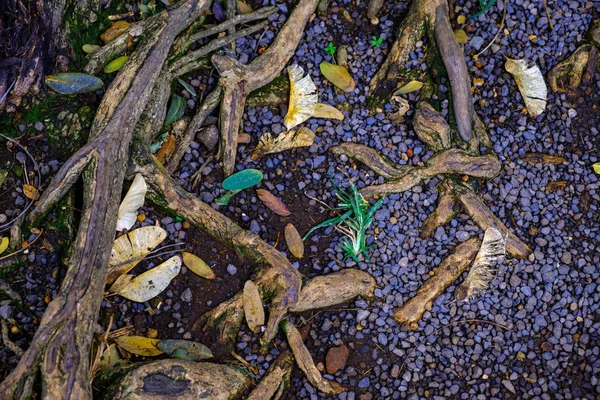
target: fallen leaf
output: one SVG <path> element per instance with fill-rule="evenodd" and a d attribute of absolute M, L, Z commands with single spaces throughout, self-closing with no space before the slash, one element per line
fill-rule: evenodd
<path fill-rule="evenodd" d="M 128 29 L 130 23 L 124 20 L 120 20 L 113 23 L 105 32 L 101 34 L 100 38 L 105 44 L 110 42 L 115 39 Z"/>
<path fill-rule="evenodd" d="M 9 241 L 8 237 L 2 237 L 2 239 L 0 241 L 0 254 L 4 253 L 8 247 L 9 245 Z"/>
<path fill-rule="evenodd" d="M 309 74 L 304 76 L 304 70 L 299 66 L 295 64 L 288 67 L 288 72 L 290 83 L 290 90 L 288 111 L 284 119 L 284 124 L 288 130 L 296 126 L 309 119 L 312 115 L 318 100 L 318 96 L 316 92 L 316 87 Z"/>
<path fill-rule="evenodd" d="M 322 62 L 319 67 L 321 72 L 327 80 L 337 87 L 341 89 L 346 92 L 351 92 L 355 90 L 356 85 L 354 80 L 345 67 L 339 65 L 333 64 L 326 62 Z"/>
<path fill-rule="evenodd" d="M 464 44 L 468 43 L 468 36 L 466 32 L 462 29 L 458 29 L 454 31 L 454 36 L 457 43 L 465 45 Z"/>
<path fill-rule="evenodd" d="M 251 331 L 258 334 L 260 331 L 260 327 L 264 325 L 265 321 L 265 315 L 261 297 L 257 286 L 252 281 L 248 280 L 245 283 L 242 296 L 244 313 L 247 324 Z"/>
<path fill-rule="evenodd" d="M 197 96 L 197 94 L 195 90 L 188 82 L 183 79 L 179 78 L 177 78 L 178 82 L 185 88 L 185 90 L 193 96 Z"/>
<path fill-rule="evenodd" d="M 116 344 L 113 343 L 104 350 L 98 363 L 99 369 L 108 369 L 112 368 L 118 364 L 122 361 L 122 359 L 118 351 Z"/>
<path fill-rule="evenodd" d="M 480 78 L 474 78 L 473 80 L 473 84 L 476 86 L 482 86 L 484 83 L 484 79 Z"/>
<path fill-rule="evenodd" d="M 164 126 L 168 126 L 182 117 L 185 111 L 186 102 L 182 97 L 177 95 L 173 95 L 167 114 L 165 119 Z"/>
<path fill-rule="evenodd" d="M 291 214 L 287 207 L 281 200 L 274 195 L 268 191 L 264 189 L 257 189 L 257 194 L 260 200 L 272 211 L 276 214 L 282 216 L 288 216 Z"/>
<path fill-rule="evenodd" d="M 256 185 L 262 181 L 263 177 L 262 172 L 256 169 L 246 169 L 231 175 L 223 181 L 222 186 L 225 190 L 232 191 L 237 191 L 245 189 Z"/>
<path fill-rule="evenodd" d="M 27 184 L 23 184 L 23 192 L 26 197 L 34 201 L 37 196 L 37 190 L 34 186 Z"/>
<path fill-rule="evenodd" d="M 211 280 L 215 278 L 216 276 L 214 272 L 207 263 L 200 258 L 191 253 L 187 252 L 182 252 L 182 258 L 185 265 L 189 270 L 203 278 Z"/>
<path fill-rule="evenodd" d="M 343 120 L 344 116 L 341 111 L 334 107 L 330 105 L 322 103 L 316 103 L 312 116 L 312 117 L 317 118 L 335 119 L 339 120 Z"/>
<path fill-rule="evenodd" d="M 86 44 L 82 46 L 82 50 L 87 54 L 93 54 L 98 51 L 101 47 L 101 46 L 89 44 Z"/>
<path fill-rule="evenodd" d="M 151 339 L 146 337 L 140 336 L 120 336 L 115 339 L 115 342 L 122 348 L 130 353 L 141 356 L 155 356 L 159 355 L 163 353 L 160 349 L 157 348 L 157 344 L 161 341 L 158 339 Z"/>
<path fill-rule="evenodd" d="M 242 0 L 238 0 L 238 12 L 241 14 L 248 14 L 253 12 L 253 10 L 246 2 Z"/>
<path fill-rule="evenodd" d="M 549 164 L 558 165 L 568 161 L 563 157 L 540 153 L 526 153 L 521 159 L 525 162 L 535 164 L 540 163 L 545 164 Z"/>
<path fill-rule="evenodd" d="M 466 16 L 462 15 L 459 15 L 457 18 L 457 23 L 460 24 L 464 24 L 466 21 Z"/>
<path fill-rule="evenodd" d="M 292 223 L 288 223 L 285 227 L 284 231 L 284 235 L 286 243 L 289 249 L 290 253 L 299 259 L 303 257 L 304 253 L 304 244 L 302 239 L 299 233 Z"/>
<path fill-rule="evenodd" d="M 542 73 L 537 65 L 528 69 L 528 62 L 524 59 L 515 60 L 507 58 L 505 65 L 505 69 L 514 76 L 516 83 L 523 98 L 528 111 L 531 117 L 535 118 L 543 112 L 546 106 L 547 100 L 547 88 Z"/>
<path fill-rule="evenodd" d="M 316 137 L 314 133 L 309 129 L 305 127 L 301 127 L 297 130 L 294 130 L 281 133 L 277 137 L 273 138 L 271 134 L 267 132 L 262 135 L 254 151 L 253 156 L 257 158 L 264 156 L 266 154 L 276 153 L 300 147 L 307 147 L 312 145 Z"/>
<path fill-rule="evenodd" d="M 175 136 L 171 134 L 169 134 L 155 155 L 158 160 L 164 165 L 167 160 L 172 156 L 175 151 L 177 147 Z"/>
<path fill-rule="evenodd" d="M 9 172 L 3 169 L 0 169 L 0 186 L 2 186 L 6 181 L 8 177 L 9 173 Z"/>
<path fill-rule="evenodd" d="M 593 164 L 592 167 L 595 173 L 600 175 L 600 162 Z"/>
<path fill-rule="evenodd" d="M 119 276 L 128 272 L 133 268 L 151 251 L 166 238 L 167 232 L 159 226 L 147 226 L 136 229 L 121 236 L 114 241 L 112 246 L 110 260 L 109 258 L 107 284 L 112 284 Z"/>
<path fill-rule="evenodd" d="M 132 279 L 130 283 L 117 294 L 130 300 L 138 302 L 145 302 L 155 297 L 162 292 L 179 273 L 181 268 L 181 258 L 178 256 L 174 256 L 169 259 L 158 266 L 147 271 Z"/>
<path fill-rule="evenodd" d="M 342 344 L 342 345 L 330 348 L 327 353 L 326 358 L 326 369 L 328 374 L 333 375 L 342 368 L 345 364 L 349 356 L 350 351 L 346 345 Z"/>
<path fill-rule="evenodd" d="M 111 293 L 118 293 L 124 289 L 125 287 L 129 285 L 135 276 L 130 274 L 123 274 L 118 277 L 111 286 L 108 290 Z"/>
<path fill-rule="evenodd" d="M 415 80 L 412 80 L 393 93 L 392 98 L 405 94 L 413 92 L 422 88 L 423 87 L 423 83 Z"/>
<path fill-rule="evenodd" d="M 242 144 L 249 144 L 251 141 L 251 137 L 249 134 L 245 133 L 240 133 L 238 134 L 237 143 Z"/>
<path fill-rule="evenodd" d="M 129 56 L 121 56 L 112 61 L 105 66 L 103 70 L 106 73 L 110 73 L 115 72 L 121 69 L 125 64 L 128 60 Z"/>
<path fill-rule="evenodd" d="M 552 181 L 554 182 L 549 182 L 545 187 L 546 191 L 549 193 L 553 193 L 560 190 L 564 190 L 566 188 L 567 182 L 568 181 Z"/>
<path fill-rule="evenodd" d="M 82 73 L 61 73 L 52 75 L 46 76 L 45 81 L 46 85 L 58 93 L 67 95 L 93 92 L 103 87 L 103 82 L 101 79 L 94 76 Z"/>
<path fill-rule="evenodd" d="M 198 342 L 183 340 L 168 339 L 159 341 L 157 345 L 158 349 L 168 355 L 173 356 L 176 358 L 191 361 L 197 361 L 212 358 L 213 354 L 209 348 L 203 344 Z"/>
<path fill-rule="evenodd" d="M 137 217 L 137 210 L 142 207 L 144 203 L 147 190 L 147 186 L 144 179 L 141 174 L 137 173 L 128 191 L 119 207 L 116 228 L 117 231 L 128 230 L 135 224 Z"/>

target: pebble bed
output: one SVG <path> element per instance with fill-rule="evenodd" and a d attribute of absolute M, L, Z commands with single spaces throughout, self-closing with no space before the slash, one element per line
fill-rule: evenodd
<path fill-rule="evenodd" d="M 547 1 L 554 29 L 550 29 L 542 1 L 516 0 L 507 3 L 506 30 L 479 59 L 482 65 L 476 66 L 472 56 L 484 48 L 497 32 L 504 4 L 501 0 L 480 18 L 467 20 L 469 41 L 464 47 L 471 79 L 481 78 L 484 83 L 474 89 L 475 108 L 487 127 L 503 168 L 500 174 L 480 187 L 478 193 L 497 216 L 535 251 L 528 261 L 509 258 L 499 266 L 498 275 L 487 291 L 466 303 L 452 303 L 455 284 L 439 297 L 413 333 L 398 325 L 392 317 L 392 309 L 405 303 L 429 276 L 428 272 L 459 244 L 483 232 L 462 212 L 428 239 L 418 238 L 422 223 L 436 206 L 435 178 L 405 193 L 388 195 L 369 232 L 370 262 L 338 261 L 345 258 L 338 245 L 341 236 L 331 228 L 316 233 L 306 241 L 307 258 L 293 264 L 309 277 L 356 267 L 375 276 L 378 300 L 369 303 L 363 300 L 314 316 L 307 344 L 316 363 L 323 363 L 328 348 L 345 343 L 351 353 L 346 366 L 330 377 L 348 388 L 338 399 L 455 398 L 592 399 L 600 395 L 600 228 L 599 216 L 600 178 L 590 166 L 600 160 L 600 115 L 579 114 L 585 107 L 549 90 L 547 110 L 535 120 L 520 112 L 524 105 L 513 78 L 504 70 L 504 55 L 537 63 L 544 74 L 574 51 L 582 41 L 599 4 L 589 1 Z M 309 23 L 293 60 L 309 73 L 319 89 L 319 100 L 335 106 L 345 102 L 350 106 L 342 122 L 312 119 L 304 124 L 318 135 L 312 147 L 268 156 L 256 162 L 249 157 L 258 137 L 265 132 L 282 133 L 284 111 L 266 107 L 246 108 L 242 129 L 253 137 L 253 144 L 239 146 L 237 169 L 258 168 L 266 175 L 260 186 L 285 200 L 293 194 L 309 205 L 316 215 L 326 212 L 314 198 L 334 206 L 331 180 L 346 186 L 353 181 L 359 188 L 385 180 L 343 156 L 333 156 L 327 149 L 344 141 L 372 146 L 397 164 L 418 165 L 433 155 L 416 137 L 410 123 L 419 92 L 407 95 L 411 108 L 404 123 L 394 124 L 389 118 L 397 104 L 387 104 L 378 112 L 370 112 L 365 105 L 369 81 L 383 61 L 395 37 L 394 25 L 409 8 L 405 0 L 384 6 L 378 26 L 370 26 L 364 15 L 367 5 L 363 2 L 333 1 L 328 17 L 316 17 Z M 246 190 L 234 197 L 228 206 L 214 206 L 244 227 L 264 236 L 269 230 L 270 212 L 257 198 L 254 190 Z M 196 301 L 209 302 L 186 286 L 184 277 L 166 291 L 167 306 L 158 313 L 168 314 L 177 333 L 174 337 L 193 338 L 188 306 Z M 350 71 L 357 83 L 354 93 L 339 94 L 321 76 L 318 65 L 332 58 L 322 50 L 330 43 L 348 46 Z M 280 11 L 269 18 L 273 30 L 237 41 L 236 50 L 242 63 L 251 60 L 260 46 L 269 44 L 291 11 L 286 5 L 264 0 L 264 5 L 277 5 Z M 240 334 L 236 350 L 264 375 L 279 350 L 259 355 L 257 337 L 244 329 Z M 190 176 L 206 161 L 206 149 L 194 142 L 175 178 L 191 190 Z M 194 189 L 201 199 L 210 204 L 224 192 L 215 178 L 221 164 L 207 163 L 200 186 Z M 170 233 L 169 242 L 185 241 L 186 231 L 182 224 L 147 207 L 145 225 L 159 221 Z M 324 397 L 298 372 L 285 398 L 315 399 Z M 102 307 L 119 307 L 123 315 L 116 325 L 124 326 L 148 306 L 114 298 Z M 529 151 L 564 156 L 568 161 L 561 165 L 527 164 L 520 158 Z M 425 71 L 424 51 L 427 42 L 421 42 L 405 68 Z M 455 15 L 471 15 L 478 10 L 479 2 L 456 0 Z M 225 267 L 226 279 L 244 281 L 234 260 Z M 37 315 L 46 307 L 34 293 L 25 302 Z M 13 316 L 26 325 L 28 316 L 5 304 L 0 313 Z M 566 189 L 549 194 L 545 188 L 547 182 L 567 180 Z M 190 82 L 195 86 L 213 86 L 215 80 L 200 77 Z M 343 20 L 344 7 L 355 21 L 355 29 Z M 384 39 L 380 48 L 370 46 L 373 34 Z M 45 276 L 30 277 L 39 286 L 49 285 Z M 196 100 L 184 91 L 191 113 Z M 600 90 L 600 74 L 595 74 L 593 91 Z M 10 360 L 5 351 L 0 349 L 0 361 Z M 583 207 L 582 199 L 585 193 L 592 200 Z M 330 244 L 322 255 L 322 241 Z M 440 93 L 449 91 L 442 81 Z M 294 213 L 284 220 L 294 223 Z M 598 94 L 589 98 L 599 104 Z M 153 316 L 143 317 L 152 325 Z M 441 112 L 448 113 L 445 100 Z"/>

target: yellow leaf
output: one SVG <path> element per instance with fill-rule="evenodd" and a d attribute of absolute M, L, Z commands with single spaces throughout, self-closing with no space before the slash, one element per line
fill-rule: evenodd
<path fill-rule="evenodd" d="M 393 93 L 393 96 L 397 96 L 405 94 L 421 89 L 423 85 L 423 83 L 415 80 L 412 80 Z"/>
<path fill-rule="evenodd" d="M 356 85 L 354 80 L 345 67 L 339 65 L 333 64 L 326 62 L 322 62 L 319 67 L 321 72 L 327 80 L 337 87 L 341 89 L 346 92 L 351 92 L 355 90 Z"/>
<path fill-rule="evenodd" d="M 300 235 L 295 226 L 288 222 L 284 229 L 284 234 L 285 240 L 291 254 L 298 258 L 302 258 L 304 254 L 304 244 L 302 239 Z"/>
<path fill-rule="evenodd" d="M 545 109 L 547 101 L 547 90 L 543 76 L 541 71 L 537 65 L 529 68 L 527 60 L 523 59 L 515 60 L 506 57 L 505 69 L 514 76 L 516 83 L 523 98 L 529 114 L 534 118 L 541 114 Z"/>
<path fill-rule="evenodd" d="M 454 31 L 454 36 L 456 41 L 461 44 L 466 44 L 468 41 L 468 36 L 466 32 L 462 29 L 458 29 Z"/>
<path fill-rule="evenodd" d="M 156 158 L 164 165 L 166 161 L 170 159 L 177 147 L 175 136 L 173 134 L 169 134 L 164 141 L 156 154 Z"/>
<path fill-rule="evenodd" d="M 120 35 L 127 30 L 130 24 L 128 21 L 121 20 L 114 23 L 102 34 L 101 34 L 100 38 L 105 44 L 110 42 L 115 39 Z"/>
<path fill-rule="evenodd" d="M 174 256 L 169 259 L 158 266 L 147 271 L 132 279 L 129 284 L 118 292 L 119 295 L 133 301 L 140 302 L 145 302 L 155 297 L 162 292 L 179 273 L 181 266 L 181 260 L 178 256 Z"/>
<path fill-rule="evenodd" d="M 28 184 L 24 184 L 23 187 L 23 192 L 26 197 L 34 201 L 37 196 L 37 189 L 33 186 Z"/>
<path fill-rule="evenodd" d="M 8 237 L 3 237 L 0 241 L 0 254 L 4 253 L 8 247 L 9 243 L 9 241 Z"/>
<path fill-rule="evenodd" d="M 480 86 L 484 84 L 484 79 L 480 78 L 474 78 L 473 83 L 476 86 Z"/>
<path fill-rule="evenodd" d="M 533 35 L 529 35 L 529 40 L 532 41 L 537 39 L 537 36 L 532 34 Z"/>
<path fill-rule="evenodd" d="M 242 0 L 238 0 L 238 12 L 241 14 L 248 14 L 253 12 L 252 8 L 244 1 Z"/>
<path fill-rule="evenodd" d="M 250 280 L 245 283 L 243 291 L 243 307 L 246 321 L 250 330 L 257 334 L 260 330 L 260 328 L 265 322 L 265 315 L 261 297 L 257 286 Z"/>
<path fill-rule="evenodd" d="M 122 56 L 117 58 L 109 63 L 104 67 L 104 72 L 106 73 L 110 73 L 115 72 L 121 69 L 125 64 L 128 60 L 128 56 Z"/>
<path fill-rule="evenodd" d="M 125 350 L 133 354 L 143 356 L 156 356 L 164 353 L 156 347 L 160 339 L 151 339 L 146 337 L 140 336 L 120 336 L 115 339 L 116 343 Z"/>
<path fill-rule="evenodd" d="M 257 158 L 267 154 L 275 153 L 300 147 L 307 147 L 313 144 L 316 136 L 311 130 L 305 127 L 302 127 L 297 130 L 288 131 L 280 134 L 277 137 L 273 138 L 270 133 L 264 133 L 261 137 L 253 155 Z"/>
<path fill-rule="evenodd" d="M 344 114 L 336 108 L 330 105 L 322 103 L 317 103 L 313 112 L 312 117 L 317 118 L 322 118 L 342 120 L 344 119 Z"/>
<path fill-rule="evenodd" d="M 457 23 L 460 24 L 464 24 L 466 21 L 466 16 L 462 15 L 459 15 L 457 18 Z"/>
<path fill-rule="evenodd" d="M 192 254 L 187 252 L 183 252 L 182 255 L 183 261 L 186 267 L 194 273 L 204 278 L 212 280 L 216 277 L 214 272 L 207 263 L 200 258 Z"/>
<path fill-rule="evenodd" d="M 600 175 L 600 162 L 593 164 L 592 167 L 595 172 L 595 173 Z M 2 252 L 1 250 L 0 253 Z"/>
<path fill-rule="evenodd" d="M 166 238 L 167 232 L 162 228 L 155 226 L 148 226 L 136 229 L 116 239 L 113 244 L 109 261 L 107 283 L 112 284 L 119 276 L 128 272 L 133 268 L 151 251 Z"/>
<path fill-rule="evenodd" d="M 284 124 L 288 130 L 302 123 L 311 117 L 318 100 L 318 96 L 316 93 L 316 87 L 309 74 L 303 77 L 304 71 L 300 66 L 294 64 L 288 67 L 288 71 L 290 83 L 290 91 L 288 112 L 284 118 Z"/>

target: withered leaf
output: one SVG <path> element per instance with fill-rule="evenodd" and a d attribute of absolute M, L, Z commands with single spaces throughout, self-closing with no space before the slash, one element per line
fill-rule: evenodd
<path fill-rule="evenodd" d="M 303 257 L 304 253 L 304 244 L 302 239 L 299 233 L 292 223 L 288 223 L 285 227 L 284 234 L 286 243 L 289 249 L 290 253 L 299 259 Z"/>
<path fill-rule="evenodd" d="M 554 182 L 549 182 L 545 187 L 545 188 L 548 193 L 553 193 L 560 190 L 564 190 L 567 184 L 567 181 L 552 181 Z"/>
<path fill-rule="evenodd" d="M 531 117 L 535 118 L 543 112 L 546 106 L 547 100 L 547 90 L 543 75 L 537 64 L 528 69 L 528 61 L 524 59 L 514 60 L 506 57 L 505 69 L 514 76 L 516 82 L 519 90 L 523 98 L 528 111 Z"/>
<path fill-rule="evenodd" d="M 555 156 L 541 153 L 526 153 L 521 159 L 525 162 L 533 164 L 541 163 L 544 164 L 551 164 L 558 165 L 563 163 L 567 161 L 567 159 L 563 157 L 559 156 Z"/>
<path fill-rule="evenodd" d="M 248 280 L 244 285 L 242 301 L 243 299 L 243 307 L 246 321 L 250 330 L 256 333 L 260 333 L 260 327 L 264 325 L 265 321 L 265 315 L 261 297 L 257 286 L 252 281 Z"/>
<path fill-rule="evenodd" d="M 103 34 L 101 34 L 100 38 L 105 44 L 110 42 L 115 39 L 129 28 L 130 24 L 129 22 L 122 20 L 114 22 Z"/>
<path fill-rule="evenodd" d="M 34 201 L 37 196 L 37 189 L 33 186 L 28 184 L 24 184 L 23 187 L 23 192 L 26 197 Z"/>
<path fill-rule="evenodd" d="M 312 116 L 312 117 L 317 118 L 332 119 L 343 120 L 344 116 L 341 111 L 334 107 L 328 104 L 321 103 L 316 103 Z"/>
<path fill-rule="evenodd" d="M 176 140 L 174 135 L 169 134 L 164 141 L 155 156 L 160 162 L 163 166 L 167 160 L 172 156 L 176 149 L 177 145 Z"/>
<path fill-rule="evenodd" d="M 334 85 L 339 88 L 346 92 L 351 92 L 355 90 L 356 85 L 354 80 L 345 67 L 340 65 L 333 64 L 326 62 L 322 62 L 319 67 L 321 72 L 326 79 Z"/>
<path fill-rule="evenodd" d="M 309 128 L 302 127 L 297 130 L 288 131 L 280 134 L 277 137 L 273 138 L 269 132 L 262 135 L 257 146 L 254 151 L 253 158 L 258 158 L 268 154 L 280 152 L 294 148 L 311 146 L 314 142 L 316 136 Z"/>
<path fill-rule="evenodd" d="M 146 337 L 140 336 L 120 336 L 115 339 L 116 343 L 121 347 L 130 353 L 142 356 L 154 356 L 159 355 L 163 353 L 157 346 L 159 339 L 151 339 Z"/>
<path fill-rule="evenodd" d="M 186 267 L 196 274 L 206 279 L 213 280 L 216 276 L 214 272 L 207 263 L 200 258 L 191 253 L 183 252 L 182 257 L 184 263 Z"/>
<path fill-rule="evenodd" d="M 260 200 L 272 211 L 276 214 L 282 216 L 288 216 L 291 214 L 289 210 L 283 202 L 278 198 L 274 195 L 268 191 L 264 189 L 257 189 L 257 194 Z"/>

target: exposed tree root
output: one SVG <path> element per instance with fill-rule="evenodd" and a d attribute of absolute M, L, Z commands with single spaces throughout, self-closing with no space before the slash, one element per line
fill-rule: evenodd
<path fill-rule="evenodd" d="M 231 57 L 216 55 L 212 57 L 212 61 L 221 76 L 220 82 L 223 92 L 221 101 L 220 124 L 222 140 L 221 144 L 224 174 L 229 175 L 234 172 L 238 132 L 243 114 L 246 99 L 249 93 L 260 88 L 273 80 L 281 71 L 292 56 L 301 38 L 306 24 L 310 16 L 316 10 L 317 0 L 304 0 L 298 4 L 279 33 L 271 46 L 260 56 L 247 65 L 243 65 Z"/>
<path fill-rule="evenodd" d="M 436 208 L 427 218 L 424 222 L 421 229 L 420 236 L 422 238 L 430 237 L 437 228 L 444 225 L 453 219 L 457 212 L 455 209 L 457 203 L 451 193 L 451 184 L 446 180 L 444 180 L 437 185 L 438 201 Z"/>
<path fill-rule="evenodd" d="M 247 400 L 264 400 L 279 399 L 285 389 L 289 385 L 294 361 L 292 353 L 288 350 L 283 352 L 271 366 L 265 375 L 247 398 Z"/>
<path fill-rule="evenodd" d="M 457 246 L 452 254 L 445 258 L 432 272 L 432 276 L 424 282 L 417 292 L 414 297 L 409 300 L 400 307 L 394 309 L 394 317 L 397 322 L 407 325 L 410 329 L 414 330 L 418 329 L 418 322 L 426 311 L 430 310 L 435 299 L 448 287 L 466 271 L 478 252 L 481 240 L 473 237 Z"/>

